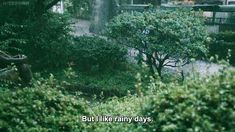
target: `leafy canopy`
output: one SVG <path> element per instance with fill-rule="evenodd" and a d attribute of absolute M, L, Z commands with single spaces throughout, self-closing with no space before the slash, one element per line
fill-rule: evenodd
<path fill-rule="evenodd" d="M 202 17 L 200 12 L 196 12 L 188 10 L 179 10 L 175 11 L 169 11 L 147 12 L 141 13 L 137 12 L 131 13 L 125 13 L 118 16 L 113 19 L 107 26 L 106 35 L 114 39 L 120 43 L 137 50 L 148 59 L 144 59 L 141 57 L 142 61 L 145 61 L 150 66 L 153 72 L 156 68 L 161 77 L 160 70 L 165 66 L 172 66 L 174 67 L 179 66 L 186 62 L 191 57 L 195 57 L 206 52 L 206 47 L 204 43 L 207 37 L 207 35 Z M 172 61 L 166 61 L 170 59 Z"/>

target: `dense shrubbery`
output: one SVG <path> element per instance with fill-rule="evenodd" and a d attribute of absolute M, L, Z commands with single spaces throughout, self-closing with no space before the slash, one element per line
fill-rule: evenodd
<path fill-rule="evenodd" d="M 23 25 L 11 24 L 9 24 L 5 23 L 4 25 L 0 25 L 0 50 L 11 52 L 12 54 L 16 54 L 20 52 L 20 49 L 16 47 L 19 47 L 17 46 L 22 45 L 26 43 L 26 39 L 21 37 L 20 33 L 21 34 L 22 34 L 24 27 Z"/>
<path fill-rule="evenodd" d="M 67 130 L 100 131 L 157 131 L 234 131 L 235 119 L 235 110 L 234 106 L 235 102 L 235 70 L 223 70 L 217 75 L 209 76 L 205 78 L 200 77 L 196 74 L 186 80 L 183 84 L 177 82 L 168 83 L 164 83 L 156 79 L 151 78 L 151 82 L 148 86 L 148 91 L 145 95 L 140 93 L 143 89 L 142 79 L 138 79 L 139 81 L 136 86 L 137 95 L 131 95 L 121 98 L 113 98 L 104 102 L 94 102 L 89 107 L 85 107 L 83 100 L 59 91 L 63 85 L 58 85 L 58 82 L 52 76 L 46 81 L 40 81 L 34 82 L 33 87 L 15 90 L 6 90 L 1 89 L 0 99 L 0 125 L 1 130 L 50 130 L 55 131 L 60 130 L 69 131 Z M 143 116 L 151 117 L 153 121 L 150 123 L 145 124 L 141 123 L 117 123 L 113 122 L 109 123 L 105 122 L 82 123 L 80 116 L 82 115 L 96 116 L 98 115 L 121 116 Z"/>
<path fill-rule="evenodd" d="M 48 13 L 43 15 L 36 21 L 25 21 L 24 25 L 12 24 L 6 24 L 1 26 L 0 47 L 1 50 L 7 51 L 11 54 L 18 54 L 20 53 L 25 54 L 28 56 L 30 64 L 32 64 L 33 68 L 38 70 L 42 69 L 63 67 L 71 61 L 75 63 L 83 70 L 89 71 L 92 70 L 103 70 L 113 68 L 118 68 L 121 62 L 125 61 L 126 50 L 120 47 L 112 42 L 110 42 L 105 39 L 93 36 L 94 37 L 77 37 L 73 40 L 69 33 L 70 29 L 69 24 L 67 20 L 67 15 L 53 14 Z M 74 46 L 72 44 L 74 40 Z"/>
<path fill-rule="evenodd" d="M 51 0 L 42 1 L 34 0 L 29 0 L 29 8 L 28 5 L 6 4 L 1 5 L 0 10 L 0 49 L 8 52 L 13 55 L 18 54 L 25 54 L 28 56 L 29 60 L 34 69 L 40 70 L 39 69 L 60 67 L 67 64 L 70 39 L 68 18 L 65 14 L 61 14 L 53 13 L 48 10 L 53 4 L 51 6 Z"/>
<path fill-rule="evenodd" d="M 73 53 L 72 57 L 73 61 L 77 64 L 80 69 L 86 71 L 95 71 L 99 70 L 103 71 L 108 69 L 119 68 L 121 63 L 121 62 L 125 61 L 126 50 L 113 43 L 108 41 L 105 39 L 96 36 L 90 37 L 82 36 L 84 37 L 79 37 L 75 38 L 75 43 L 73 49 Z"/>
<path fill-rule="evenodd" d="M 68 75 L 72 75 L 74 77 L 70 77 L 68 78 L 63 76 L 63 74 L 59 73 L 55 74 L 55 77 L 59 80 L 66 81 L 69 86 L 64 89 L 70 93 L 73 93 L 78 91 L 82 91 L 84 95 L 93 96 L 97 96 L 99 99 L 101 94 L 103 99 L 104 98 L 109 98 L 114 96 L 123 97 L 121 96 L 125 96 L 129 93 L 127 92 L 133 93 L 135 92 L 135 88 L 134 86 L 136 81 L 135 76 L 138 72 L 142 70 L 138 67 L 133 65 L 125 65 L 122 69 L 118 69 L 105 71 L 101 73 L 90 73 L 82 72 L 78 70 L 74 70 L 70 68 L 69 68 L 63 71 Z"/>
<path fill-rule="evenodd" d="M 231 57 L 229 59 L 231 64 L 234 65 L 235 65 L 235 32 L 223 32 L 216 34 L 212 34 L 211 37 L 213 38 L 212 41 L 209 46 L 210 55 L 218 55 L 219 57 L 219 59 L 227 59 L 228 54 L 231 54 Z M 228 53 L 229 48 L 231 51 L 231 53 Z"/>
<path fill-rule="evenodd" d="M 152 88 L 156 88 L 156 93 L 146 107 L 143 113 L 147 116 L 151 116 L 154 121 L 150 124 L 145 126 L 151 131 L 153 130 L 156 131 L 234 131 L 235 119 L 235 106 L 234 108 L 235 100 L 235 72 L 233 71 L 225 70 L 218 75 L 212 76 L 205 78 L 196 77 L 188 78 L 184 84 L 180 85 L 176 83 L 165 84 L 159 83 L 153 83 Z"/>
<path fill-rule="evenodd" d="M 198 77 L 195 73 L 195 76 L 189 78 L 183 85 L 176 82 L 166 84 L 154 79 L 152 81 L 149 86 L 149 93 L 145 96 L 129 96 L 122 98 L 113 98 L 112 100 L 101 103 L 97 103 L 93 109 L 94 115 L 125 116 L 138 116 L 151 117 L 154 121 L 146 124 L 140 123 L 114 123 L 116 122 L 108 123 L 97 122 L 89 124 L 88 128 L 97 131 L 161 131 L 234 131 L 235 117 L 235 110 L 234 106 L 235 102 L 234 98 L 235 96 L 235 71 L 226 70 L 217 75 L 211 76 L 204 78 Z"/>
<path fill-rule="evenodd" d="M 150 99 L 146 96 L 147 97 L 129 96 L 125 96 L 127 97 L 119 98 L 111 98 L 113 99 L 102 103 L 97 103 L 95 107 L 92 109 L 95 116 L 96 115 L 100 115 L 117 116 L 131 116 L 129 117 L 141 116 L 141 110 L 143 107 L 143 105 Z M 136 123 L 118 122 L 113 122 L 109 123 L 105 122 L 103 123 L 101 122 L 91 123 L 90 127 L 93 126 L 92 128 L 95 130 L 92 131 L 102 132 L 106 131 L 107 132 L 121 132 L 119 131 L 125 132 L 130 131 L 135 132 L 139 132 L 144 131 L 145 128 L 143 128 L 141 122 L 140 124 Z"/>
<path fill-rule="evenodd" d="M 155 12 L 144 12 L 124 13 L 114 17 L 107 26 L 106 35 L 111 38 L 116 40 L 118 43 L 134 49 L 140 53 L 138 58 L 140 62 L 141 61 L 145 62 L 148 66 L 152 74 L 158 73 L 159 77 L 163 78 L 162 71 L 164 67 L 179 67 L 187 63 L 190 58 L 204 55 L 207 51 L 205 44 L 207 38 L 207 34 L 203 19 L 202 18 L 202 13 L 189 10 L 183 10 L 169 11 L 163 10 Z"/>
<path fill-rule="evenodd" d="M 84 129 L 84 126 L 81 122 L 80 117 L 82 115 L 87 115 L 88 113 L 87 109 L 83 100 L 79 100 L 73 96 L 64 94 L 53 86 L 53 80 L 49 80 L 44 83 L 37 81 L 32 88 L 26 88 L 14 90 L 2 89 L 1 87 L 0 96 L 0 130 L 3 131 L 71 131 L 76 130 L 78 131 Z"/>
<path fill-rule="evenodd" d="M 24 20 L 16 22 L 10 18 L 8 22 L 15 22 L 10 24 L 0 21 L 0 50 L 7 51 L 12 54 L 22 53 L 28 55 L 30 61 L 34 68 L 38 69 L 47 68 L 56 68 L 64 66 L 69 62 L 73 68 L 77 67 L 79 70 L 73 71 L 71 67 L 63 71 L 65 75 L 60 75 L 61 79 L 56 80 L 52 74 L 47 80 L 39 78 L 33 81 L 32 86 L 27 87 L 11 85 L 0 85 L 0 131 L 104 131 L 235 131 L 235 71 L 225 69 L 216 75 L 205 77 L 200 77 L 196 74 L 192 73 L 192 77 L 186 77 L 186 80 L 180 82 L 173 78 L 169 81 L 165 82 L 159 78 L 148 77 L 148 73 L 144 68 L 140 69 L 130 65 L 123 65 L 126 69 L 118 69 L 125 60 L 126 54 L 126 50 L 112 42 L 102 38 L 94 36 L 90 37 L 78 37 L 73 40 L 69 34 L 69 25 L 64 15 L 45 13 L 39 12 L 33 15 L 35 19 L 29 19 L 28 17 Z M 201 52 L 205 52 L 205 46 L 201 44 L 206 40 L 206 34 L 204 30 L 203 22 L 196 12 L 163 12 L 157 13 L 149 12 L 147 13 L 137 13 L 120 15 L 110 26 L 109 35 L 118 41 L 128 44 L 147 55 L 151 55 L 149 65 L 161 63 L 163 67 L 168 65 L 163 63 L 167 59 L 186 57 L 193 52 L 193 56 Z M 99 122 L 87 123 L 81 122 L 81 115 L 98 116 L 102 115 L 113 116 L 143 116 L 151 117 L 153 121 L 147 124 L 132 122 L 131 123 Z M 215 44 L 225 43 L 224 40 L 229 43 L 235 43 L 234 33 L 221 33 L 215 37 Z M 138 82 L 134 85 L 135 80 L 134 75 L 138 72 L 143 71 L 145 76 L 141 77 L 142 73 L 137 76 Z M 223 48 L 210 46 L 210 47 L 219 49 L 211 53 L 216 54 Z M 81 98 L 89 96 L 88 100 L 92 100 L 91 104 L 87 103 L 88 101 Z M 93 93 L 104 100 L 97 100 L 97 97 L 92 98 Z M 161 53 L 158 63 L 154 60 Z M 111 94 L 115 96 L 127 96 L 120 98 L 110 96 Z M 36 21 L 34 16 L 41 14 Z M 224 51 L 219 54 L 226 54 Z"/>
<path fill-rule="evenodd" d="M 70 54 L 70 48 L 71 38 L 69 33 L 70 29 L 67 17 L 66 15 L 56 14 L 50 13 L 46 13 L 37 19 L 37 21 L 29 19 L 27 19 L 20 23 L 10 23 L 4 22 L 6 23 L 0 26 L 0 49 L 8 52 L 13 55 L 18 54 L 23 54 L 28 55 L 29 61 L 32 65 L 34 69 L 39 69 L 52 68 L 64 66 L 68 63 L 68 59 Z"/>
<path fill-rule="evenodd" d="M 71 41 L 69 33 L 70 29 L 69 24 L 67 21 L 67 17 L 65 15 L 55 14 L 45 14 L 40 18 L 36 21 L 28 23 L 25 32 L 24 36 L 27 40 L 27 44 L 19 46 L 22 50 L 24 54 L 28 55 L 30 61 L 33 66 L 38 69 L 53 68 L 64 66 L 68 63 L 71 47 L 70 49 L 70 45 Z"/>
<path fill-rule="evenodd" d="M 24 25 L 10 24 L 6 24 L 1 26 L 0 46 L 0 50 L 6 51 L 14 55 L 19 53 L 27 55 L 31 64 L 33 65 L 33 68 L 41 69 L 48 68 L 52 68 L 64 66 L 68 63 L 70 42 L 69 39 L 69 28 L 64 17 L 65 16 L 53 15 L 47 14 L 41 18 L 37 21 L 33 22 L 27 22 L 29 23 Z"/>

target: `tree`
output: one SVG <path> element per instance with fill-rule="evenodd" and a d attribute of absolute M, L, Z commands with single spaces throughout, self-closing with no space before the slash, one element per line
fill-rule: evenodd
<path fill-rule="evenodd" d="M 138 50 L 141 56 L 140 60 L 145 62 L 149 66 L 150 70 L 154 75 L 156 70 L 158 74 L 162 79 L 162 69 L 167 66 L 172 67 L 176 67 L 181 66 L 186 64 L 191 57 L 195 57 L 206 52 L 206 47 L 204 43 L 207 37 L 207 35 L 201 13 L 187 10 L 179 10 L 177 11 L 166 11 L 150 12 L 138 13 L 136 12 L 131 14 L 127 13 L 122 14 L 114 18 L 107 26 L 106 35 L 111 38 L 116 40 L 118 43 L 123 44 L 128 47 Z"/>
<path fill-rule="evenodd" d="M 4 0 L 0 2 L 0 9 L 5 8 L 4 13 L 1 13 L 1 15 L 5 13 L 12 12 L 12 11 L 17 14 L 19 13 L 18 11 L 22 12 L 23 9 L 24 14 L 21 14 L 21 16 L 23 15 L 27 15 L 31 17 L 34 16 L 34 17 L 38 17 L 42 15 L 53 6 L 57 4 L 60 0 Z"/>
<path fill-rule="evenodd" d="M 75 17 L 86 19 L 90 19 L 90 18 L 92 14 L 92 9 L 94 2 L 94 0 L 65 0 L 65 6 L 68 12 L 74 16 Z"/>
<path fill-rule="evenodd" d="M 51 6 L 58 2 L 58 0 L 40 0 L 29 0 L 24 3 L 14 0 L 17 2 L 8 2 L 11 0 L 7 0 L 5 3 L 0 2 L 0 50 L 7 52 L 12 55 L 20 54 L 24 54 L 28 56 L 29 63 L 31 64 L 34 70 L 36 69 L 47 68 L 50 66 L 54 68 L 57 67 L 61 67 L 67 65 L 68 60 L 70 51 L 69 49 L 71 40 L 70 23 L 66 14 L 62 14 L 54 13 L 48 10 Z M 60 58 L 59 61 L 55 58 Z"/>

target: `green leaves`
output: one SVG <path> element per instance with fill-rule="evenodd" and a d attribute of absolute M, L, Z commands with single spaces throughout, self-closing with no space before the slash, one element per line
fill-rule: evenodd
<path fill-rule="evenodd" d="M 171 11 L 143 12 L 143 13 L 136 12 L 132 13 L 124 13 L 116 17 L 107 25 L 106 34 L 109 37 L 116 40 L 121 44 L 123 44 L 129 47 L 134 48 L 147 57 L 146 61 L 150 67 L 155 67 L 160 73 L 162 67 L 166 66 L 165 61 L 170 58 L 176 62 L 180 59 L 184 60 L 192 57 L 196 57 L 206 52 L 205 41 L 207 37 L 207 33 L 200 12 L 196 12 L 189 10 L 183 10 Z M 167 57 L 160 57 L 167 55 Z"/>
<path fill-rule="evenodd" d="M 83 129 L 84 125 L 80 121 L 80 115 L 84 115 L 88 114 L 86 105 L 83 100 L 79 100 L 73 96 L 64 94 L 56 88 L 52 88 L 49 84 L 43 83 L 37 85 L 36 82 L 32 88 L 28 88 L 18 89 L 15 91 L 6 90 L 4 91 L 0 91 L 0 123 L 0 129 L 3 131 L 26 131 L 30 130 L 41 131 L 41 130 L 46 131 L 68 131 L 79 130 Z"/>
<path fill-rule="evenodd" d="M 0 25 L 0 50 L 6 51 L 10 52 L 9 51 L 14 54 L 15 53 L 21 51 L 20 46 L 26 43 L 26 39 L 22 37 L 21 33 L 24 28 L 24 26 L 23 25 L 11 24 L 7 24 L 7 23 L 3 25 Z"/>
<path fill-rule="evenodd" d="M 154 129 L 157 131 L 170 131 L 168 130 L 178 131 L 234 131 L 234 126 L 233 128 L 235 118 L 234 113 L 235 107 L 234 109 L 235 86 L 234 79 L 235 72 L 227 69 L 216 75 L 205 78 L 197 77 L 192 77 L 188 78 L 184 84 L 180 85 L 176 83 L 170 84 L 166 84 L 167 87 L 164 90 L 156 89 L 157 94 L 153 97 L 146 107 L 143 112 L 146 115 L 152 116 L 154 121 L 151 125 L 145 126 L 150 130 Z M 158 84 L 154 84 L 158 86 Z"/>
<path fill-rule="evenodd" d="M 86 18 L 84 19 L 90 19 L 90 17 L 92 14 L 92 12 L 93 0 L 65 0 L 65 7 L 66 7 L 68 12 L 70 13 L 75 17 L 84 18 L 82 19 Z"/>
<path fill-rule="evenodd" d="M 94 71 L 99 70 L 103 71 L 109 69 L 118 68 L 121 63 L 125 61 L 125 56 L 127 51 L 123 48 L 109 41 L 102 38 L 96 37 L 90 37 L 82 36 L 84 37 L 79 37 L 75 38 L 75 43 L 73 47 L 73 54 L 74 52 L 72 59 L 78 66 L 81 70 L 88 71 Z"/>
<path fill-rule="evenodd" d="M 219 58 L 217 59 L 223 59 L 229 61 L 230 64 L 235 65 L 235 36 L 235 32 L 221 32 L 217 34 L 212 34 L 211 37 L 212 37 L 212 41 L 210 41 L 209 45 L 209 49 L 210 55 L 214 56 L 218 55 Z"/>
<path fill-rule="evenodd" d="M 56 14 L 45 14 L 40 18 L 36 21 L 29 21 L 25 23 L 27 26 L 23 31 L 23 37 L 27 39 L 27 43 L 23 45 L 20 46 L 20 48 L 23 52 L 25 54 L 29 57 L 29 60 L 32 65 L 33 70 L 34 69 L 41 70 L 39 69 L 59 68 L 64 66 L 68 64 L 71 47 L 72 40 L 71 42 L 71 40 L 70 29 L 68 21 L 67 22 L 68 18 L 66 15 Z"/>

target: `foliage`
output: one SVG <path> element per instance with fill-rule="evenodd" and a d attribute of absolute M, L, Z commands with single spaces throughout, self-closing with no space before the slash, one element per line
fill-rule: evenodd
<path fill-rule="evenodd" d="M 36 68 L 40 69 L 47 68 L 54 68 L 58 67 L 65 66 L 68 62 L 69 57 L 71 48 L 70 47 L 71 40 L 69 23 L 68 22 L 68 18 L 66 15 L 54 14 L 46 14 L 41 17 L 42 18 L 34 22 L 29 21 L 27 29 L 25 31 L 25 35 L 28 39 L 27 44 L 22 46 L 21 49 L 23 49 L 23 53 L 24 53 L 29 56 L 29 59 L 32 63 L 35 69 Z"/>
<path fill-rule="evenodd" d="M 58 81 L 66 85 L 61 89 L 64 91 L 71 94 L 76 94 L 77 92 L 81 92 L 85 96 L 96 96 L 98 100 L 99 99 L 105 99 L 110 98 L 114 96 L 121 97 L 125 96 L 129 93 L 132 94 L 136 91 L 134 86 L 136 81 L 135 76 L 138 72 L 142 71 L 143 70 L 139 67 L 134 65 L 128 64 L 124 64 L 121 66 L 122 68 L 105 71 L 101 73 L 92 73 L 82 72 L 78 69 L 69 67 L 62 72 L 60 71 L 55 71 L 55 73 L 53 73 Z"/>
<path fill-rule="evenodd" d="M 27 55 L 29 59 L 29 63 L 33 65 L 33 69 L 55 68 L 64 66 L 68 63 L 68 59 L 70 54 L 70 46 L 71 40 L 70 29 L 68 21 L 68 17 L 65 15 L 49 13 L 45 14 L 36 21 L 29 20 L 25 20 L 24 23 L 20 24 L 16 23 L 8 24 L 7 23 L 1 26 L 0 25 L 1 31 L 0 42 L 0 50 L 6 51 L 13 55 L 19 54 L 19 53 Z"/>
<path fill-rule="evenodd" d="M 57 89 L 54 84 L 53 77 L 50 77 L 50 79 L 42 81 L 38 81 L 34 83 L 34 84 L 31 88 L 27 88 L 12 90 L 5 89 L 1 88 L 0 91 L 0 130 L 3 131 L 71 131 L 84 129 L 84 124 L 81 123 L 80 116 L 83 115 L 87 115 L 88 113 L 86 105 L 83 100 L 79 100 L 74 96 L 70 95 L 66 95 Z"/>
<path fill-rule="evenodd" d="M 102 103 L 96 103 L 92 110 L 95 116 L 96 115 L 106 115 L 114 117 L 117 116 L 127 116 L 132 117 L 141 116 L 141 110 L 143 106 L 149 99 L 148 97 L 128 96 L 121 98 L 112 98 L 112 99 Z M 121 131 L 125 132 L 126 131 L 138 132 L 146 130 L 143 128 L 141 124 L 136 123 L 118 122 L 110 122 L 112 123 L 104 122 L 94 122 L 89 125 L 88 130 L 92 129 L 94 131 L 101 132 L 105 131 L 110 132 L 117 132 Z"/>
<path fill-rule="evenodd" d="M 161 72 L 163 67 L 168 66 L 174 67 L 183 65 L 188 62 L 189 57 L 195 57 L 206 52 L 206 47 L 204 43 L 207 37 L 207 35 L 201 14 L 197 12 L 182 9 L 177 11 L 165 11 L 151 12 L 137 13 L 139 12 L 131 13 L 125 13 L 120 15 L 116 17 L 111 21 L 107 27 L 106 35 L 109 37 L 114 39 L 120 43 L 132 48 L 138 50 L 141 56 L 140 59 L 148 64 L 151 72 L 155 74 L 155 68 L 161 78 Z M 145 60 L 143 56 L 147 57 Z"/>
<path fill-rule="evenodd" d="M 219 56 L 219 59 L 223 59 L 227 60 L 228 54 L 229 56 L 229 60 L 230 64 L 235 65 L 235 32 L 219 32 L 221 33 L 211 35 L 212 39 L 211 44 L 210 42 L 209 49 L 210 55 L 214 56 L 217 55 Z"/>
<path fill-rule="evenodd" d="M 145 86 L 142 83 L 141 75 L 138 76 L 138 81 L 136 85 L 136 95 L 130 95 L 120 98 L 114 97 L 109 99 L 104 102 L 98 102 L 93 100 L 92 104 L 88 105 L 90 107 L 85 107 L 84 99 L 83 101 L 79 95 L 79 99 L 75 96 L 64 93 L 59 90 L 63 86 L 51 75 L 48 80 L 37 79 L 31 88 L 27 88 L 12 90 L 4 89 L 4 87 L 0 86 L 0 113 L 1 111 L 0 126 L 1 130 L 15 130 L 56 131 L 96 131 L 100 132 L 105 131 L 176 131 L 234 131 L 235 118 L 234 114 L 235 94 L 235 71 L 230 69 L 221 69 L 221 72 L 212 76 L 200 77 L 196 74 L 192 73 L 192 77 L 188 77 L 183 84 L 177 82 L 165 83 L 151 77 L 146 94 L 139 94 Z M 102 122 L 82 123 L 80 117 L 82 115 L 95 116 L 103 115 L 112 116 L 126 116 L 133 117 L 137 116 L 146 117 L 151 117 L 153 121 L 149 123 L 142 123 L 130 122 L 132 123 L 116 122 Z M 69 78 L 77 76 L 69 69 L 66 73 Z"/>
<path fill-rule="evenodd" d="M 0 25 L 3 25 L 5 23 L 20 23 L 26 19 L 28 19 L 29 18 L 27 9 L 28 9 L 27 7 L 23 6 L 9 5 L 5 5 L 3 6 L 2 0 L 0 3 Z M 5 2 L 4 0 L 3 2 Z"/>
<path fill-rule="evenodd" d="M 72 59 L 78 66 L 81 70 L 86 71 L 103 71 L 109 69 L 118 68 L 122 62 L 126 61 L 125 60 L 126 51 L 125 49 L 106 40 L 102 38 L 94 36 L 95 37 L 90 37 L 82 36 L 84 37 L 79 37 L 75 38 L 75 43 L 73 46 L 73 55 Z"/>
<path fill-rule="evenodd" d="M 0 25 L 0 50 L 4 51 L 8 51 L 12 53 L 20 52 L 18 51 L 21 50 L 17 48 L 17 45 L 25 44 L 26 42 L 26 40 L 25 39 L 20 37 L 20 33 L 21 35 L 23 28 L 24 30 L 24 26 L 23 25 L 11 24 L 7 24 L 7 23 L 3 25 Z"/>
<path fill-rule="evenodd" d="M 220 32 L 216 34 L 216 33 L 211 35 L 212 37 L 218 40 L 221 40 L 229 42 L 235 42 L 235 32 L 230 31 L 226 31 L 224 32 Z"/>
<path fill-rule="evenodd" d="M 70 32 L 68 18 L 67 14 L 58 14 L 50 12 L 49 8 L 56 4 L 60 0 L 32 0 L 24 1 L 20 0 L 15 2 L 9 3 L 6 1 L 1 2 L 0 7 L 0 49 L 8 52 L 13 55 L 20 54 L 26 54 L 28 57 L 30 62 L 33 66 L 33 69 L 44 69 L 45 67 L 49 68 L 62 67 L 68 63 L 69 49 Z M 59 61 L 55 58 L 60 58 Z M 23 4 L 19 3 L 23 2 Z"/>
<path fill-rule="evenodd" d="M 26 19 L 37 19 L 43 15 L 43 14 L 48 12 L 49 9 L 60 1 L 61 0 L 26 0 L 8 1 L 5 0 L 0 2 L 0 18 L 4 18 L 2 19 L 0 19 L 0 22 L 4 21 L 7 22 L 16 22 L 14 21 L 20 22 L 24 21 Z M 9 17 L 10 16 L 12 17 Z"/>
<path fill-rule="evenodd" d="M 68 12 L 74 16 L 77 17 L 85 19 L 89 19 L 92 14 L 92 8 L 94 1 L 92 0 L 65 0 L 65 6 Z"/>
<path fill-rule="evenodd" d="M 157 82 L 153 82 L 151 88 L 155 89 L 156 93 L 148 103 L 144 110 L 144 115 L 152 117 L 154 121 L 152 123 L 145 126 L 149 131 L 214 131 L 234 131 L 235 117 L 235 110 L 234 106 L 235 102 L 234 98 L 235 96 L 235 72 L 227 69 L 228 70 L 223 70 L 217 75 L 206 77 L 198 77 L 194 75 L 186 80 L 184 84 L 182 85 L 175 83 L 165 84 Z"/>
<path fill-rule="evenodd" d="M 129 96 L 122 98 L 114 98 L 109 101 L 98 103 L 93 108 L 94 115 L 124 116 L 137 116 L 150 117 L 154 120 L 150 123 L 145 124 L 141 123 L 114 123 L 116 122 L 108 123 L 96 122 L 89 125 L 92 129 L 99 131 L 234 131 L 234 127 L 235 112 L 234 105 L 235 101 L 234 98 L 235 94 L 234 90 L 235 86 L 235 72 L 228 69 L 222 70 L 220 74 L 206 77 L 200 77 L 196 74 L 186 80 L 182 85 L 177 82 L 165 83 L 155 79 L 151 79 L 152 83 L 149 84 L 149 90 L 147 95 L 137 96 Z"/>
<path fill-rule="evenodd" d="M 147 64 L 151 67 L 159 68 L 161 64 L 167 66 L 167 62 L 164 63 L 164 58 L 179 62 L 202 53 L 206 52 L 203 43 L 206 39 L 207 35 L 204 31 L 203 21 L 197 13 L 191 11 L 161 12 L 151 12 L 127 14 L 122 14 L 113 19 L 107 28 L 107 35 L 111 38 L 117 40 L 115 42 L 102 38 L 94 36 L 90 37 L 78 37 L 73 40 L 69 34 L 69 24 L 65 15 L 49 13 L 42 13 L 40 11 L 29 18 L 19 16 L 19 18 L 28 18 L 24 20 L 16 19 L 9 19 L 5 22 L 0 22 L 0 50 L 7 51 L 12 54 L 24 53 L 28 56 L 33 67 L 38 69 L 51 67 L 52 68 L 61 67 L 72 61 L 70 65 L 79 69 L 74 71 L 71 67 L 63 71 L 65 75 L 57 75 L 61 78 L 56 80 L 52 73 L 48 79 L 36 78 L 38 79 L 33 81 L 32 85 L 25 88 L 11 85 L 0 85 L 0 131 L 105 131 L 221 131 L 234 131 L 235 121 L 235 72 L 231 70 L 223 69 L 217 74 L 212 76 L 200 77 L 193 73 L 192 77 L 187 77 L 185 81 L 180 83 L 174 80 L 167 82 L 152 77 L 147 81 L 150 85 L 146 85 L 145 81 L 149 74 L 142 76 L 138 73 L 136 86 L 134 76 L 138 72 L 145 71 L 132 65 L 126 65 L 126 52 L 125 47 L 115 44 L 118 42 L 126 46 L 137 49 L 143 56 L 147 56 Z M 135 122 L 127 123 L 101 122 L 85 123 L 81 121 L 81 115 L 95 116 L 99 115 L 118 116 L 145 116 L 153 118 L 153 122 L 144 124 Z M 216 40 L 220 41 L 225 40 L 233 42 L 235 37 L 221 33 Z M 104 101 L 91 99 L 91 93 L 103 93 L 96 96 L 104 97 L 111 97 Z M 86 92 L 88 100 L 94 101 L 89 103 L 82 98 L 85 93 L 77 95 L 79 91 Z M 113 96 L 124 95 L 128 95 L 120 98 L 108 96 L 110 92 Z M 124 70 L 119 67 L 128 66 Z M 0 15 L 0 20 L 5 17 Z M 47 1 L 43 7 L 50 2 Z M 103 91 L 108 91 L 107 95 Z M 45 0 L 37 0 L 40 2 Z M 146 61 L 142 57 L 142 61 Z M 157 58 L 158 62 L 154 62 Z"/>

